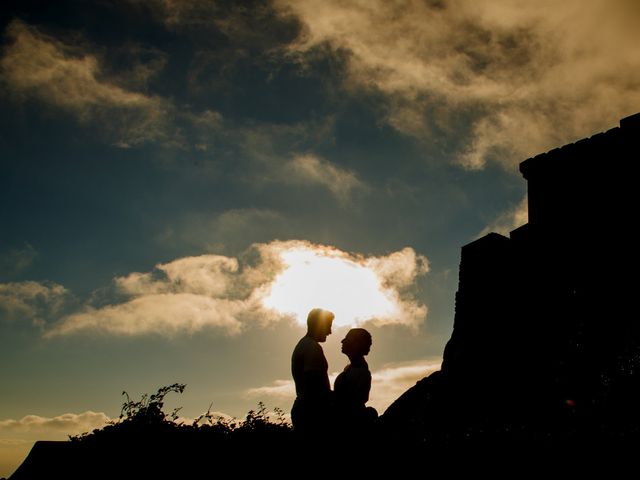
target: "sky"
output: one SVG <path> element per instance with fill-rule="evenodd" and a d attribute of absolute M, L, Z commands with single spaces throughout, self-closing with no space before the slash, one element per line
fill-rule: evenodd
<path fill-rule="evenodd" d="M 188 385 L 183 395 L 167 399 L 188 420 L 208 410 L 240 418 L 260 402 L 289 411 L 294 396 L 289 359 L 310 308 L 325 307 L 337 313 L 333 331 L 324 346 L 332 379 L 347 365 L 339 343 L 351 326 L 364 326 L 374 335 L 368 360 L 373 376 L 370 404 L 381 412 L 408 387 L 438 368 L 452 329 L 460 247 L 491 231 L 504 233 L 526 222 L 526 186 L 517 164 L 531 156 L 616 126 L 620 118 L 640 111 L 640 4 L 634 0 L 420 0 L 298 0 L 244 1 L 177 0 L 3 1 L 0 12 L 0 476 L 11 474 L 37 439 L 58 439 L 98 427 L 119 415 L 123 390 L 135 398 L 177 381 Z"/>

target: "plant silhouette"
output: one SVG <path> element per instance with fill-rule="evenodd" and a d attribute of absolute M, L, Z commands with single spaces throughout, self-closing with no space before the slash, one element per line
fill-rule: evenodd
<path fill-rule="evenodd" d="M 243 420 L 211 414 L 211 404 L 207 411 L 189 422 L 179 418 L 178 413 L 182 407 L 178 407 L 169 413 L 164 412 L 164 399 L 170 393 L 183 393 L 187 384 L 174 383 L 160 388 L 153 394 L 143 394 L 139 400 L 132 400 L 126 391 L 121 394 L 126 397 L 122 405 L 119 419 L 110 421 L 104 428 L 69 437 L 72 443 L 93 444 L 115 442 L 127 443 L 132 438 L 140 439 L 144 438 L 152 442 L 158 441 L 159 435 L 169 442 L 177 438 L 182 442 L 190 442 L 195 440 L 216 441 L 226 438 L 231 442 L 244 441 L 248 438 L 269 436 L 283 438 L 291 434 L 291 427 L 282 409 L 277 407 L 270 413 L 263 402 L 259 402 L 256 410 L 250 410 Z"/>

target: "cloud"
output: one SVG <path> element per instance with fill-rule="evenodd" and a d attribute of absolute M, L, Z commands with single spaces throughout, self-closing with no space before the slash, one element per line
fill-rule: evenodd
<path fill-rule="evenodd" d="M 270 2 L 263 2 L 248 4 L 241 2 L 220 2 L 208 0 L 154 0 L 155 6 L 154 12 L 167 29 L 184 33 L 191 33 L 199 31 L 215 31 L 222 34 L 229 39 L 228 46 L 236 51 L 237 55 L 241 57 L 247 54 L 247 49 L 271 51 L 276 46 L 296 36 L 300 27 L 296 19 L 286 15 L 278 14 Z"/>
<path fill-rule="evenodd" d="M 99 59 L 84 46 L 64 43 L 41 32 L 36 28 L 18 20 L 9 23 L 6 33 L 10 40 L 0 61 L 2 79 L 12 92 L 21 98 L 32 98 L 70 113 L 81 123 L 91 122 L 100 125 L 102 131 L 108 132 L 113 141 L 120 146 L 125 147 L 165 139 L 168 133 L 170 104 L 162 98 L 126 89 L 104 78 Z M 134 72 L 137 77 L 148 77 L 151 73 L 147 70 Z"/>
<path fill-rule="evenodd" d="M 0 420 L 0 435 L 30 432 L 72 435 L 90 431 L 94 429 L 103 427 L 111 420 L 107 415 L 102 412 L 87 411 L 81 414 L 67 413 L 54 417 L 46 417 L 35 415 L 28 415 L 18 420 L 10 419 Z"/>
<path fill-rule="evenodd" d="M 163 293 L 175 293 L 186 292 L 202 296 L 223 296 L 228 289 L 232 274 L 238 271 L 239 265 L 237 259 L 218 255 L 202 255 L 198 256 L 181 258 L 165 264 L 157 264 L 156 269 L 164 274 L 164 280 L 154 280 L 152 274 L 147 273 L 143 274 L 135 272 L 125 277 L 116 277 L 115 282 L 122 292 L 132 295 L 143 295 Z"/>
<path fill-rule="evenodd" d="M 441 359 L 422 359 L 413 361 L 390 364 L 372 372 L 372 383 L 369 401 L 367 405 L 374 407 L 381 415 L 388 406 L 419 380 L 440 369 L 441 365 Z M 290 406 L 295 398 L 295 385 L 293 380 L 276 380 L 269 385 L 249 389 L 244 393 L 247 397 L 261 400 L 266 399 L 272 402 Z M 330 376 L 330 381 L 332 385 L 340 372 L 333 372 Z"/>
<path fill-rule="evenodd" d="M 425 275 L 429 270 L 428 258 L 418 254 L 410 247 L 406 247 L 401 250 L 382 257 L 375 257 L 368 260 L 367 263 L 379 276 L 386 284 L 398 287 L 407 287 L 413 284 L 418 276 Z"/>
<path fill-rule="evenodd" d="M 50 282 L 25 281 L 19 282 L 0 283 L 0 315 L 2 319 L 11 320 L 28 320 L 37 325 L 43 325 L 46 320 L 61 314 L 72 300 L 71 294 L 64 286 Z"/>
<path fill-rule="evenodd" d="M 165 24 L 169 27 L 177 28 L 184 25 L 192 26 L 197 25 L 206 25 L 210 24 L 214 21 L 216 10 L 215 2 L 207 2 L 200 0 L 159 0 L 157 3 L 160 8 Z"/>
<path fill-rule="evenodd" d="M 248 397 L 261 399 L 262 398 L 268 398 L 277 400 L 280 399 L 288 401 L 292 401 L 295 397 L 295 386 L 293 380 L 276 380 L 271 385 L 249 389 L 245 392 Z"/>
<path fill-rule="evenodd" d="M 158 334 L 168 336 L 178 333 L 194 333 L 208 327 L 218 327 L 230 335 L 241 331 L 241 324 L 237 317 L 248 309 L 243 302 L 225 299 L 209 298 L 205 296 L 186 293 L 177 293 L 173 294 L 151 294 L 132 299 L 125 303 L 96 308 L 86 307 L 83 311 L 66 316 L 59 325 L 47 332 L 47 336 L 63 335 L 88 330 L 120 335 Z"/>
<path fill-rule="evenodd" d="M 488 2 L 469 0 L 422 0 L 347 2 L 336 0 L 277 0 L 276 4 L 284 15 L 296 15 L 305 26 L 305 33 L 288 47 L 291 54 L 305 61 L 306 56 L 312 57 L 318 46 L 328 46 L 335 51 L 348 52 L 347 87 L 356 90 L 366 89 L 382 93 L 386 99 L 385 120 L 400 132 L 433 142 L 442 134 L 462 140 L 465 144 L 456 161 L 467 168 L 481 168 L 489 161 L 498 161 L 509 167 L 531 155 L 611 127 L 622 117 L 635 112 L 640 101 L 640 59 L 636 47 L 640 39 L 640 9 L 634 0 L 596 0 L 586 3 L 580 0 L 529 2 L 525 0 Z"/>
<path fill-rule="evenodd" d="M 287 217 L 274 210 L 262 208 L 238 208 L 227 210 L 212 217 L 208 214 L 187 214 L 178 226 L 167 228 L 156 237 L 156 241 L 163 245 L 174 246 L 188 246 L 195 250 L 223 252 L 227 250 L 229 246 L 241 242 L 247 242 L 244 246 L 248 246 L 252 242 L 264 241 L 278 237 L 287 237 L 293 235 L 294 227 Z"/>
<path fill-rule="evenodd" d="M 254 184 L 266 181 L 279 182 L 288 181 L 286 174 L 296 176 L 297 181 L 304 173 L 304 168 L 295 165 L 295 158 L 303 155 L 299 151 L 312 151 L 315 147 L 334 142 L 335 118 L 332 114 L 322 117 L 315 117 L 294 123 L 260 123 L 236 128 L 232 133 L 234 139 L 240 148 L 240 154 L 252 160 L 252 171 L 245 177 Z M 339 174 L 348 172 L 316 156 L 320 169 L 326 171 L 330 165 L 339 170 Z"/>
<path fill-rule="evenodd" d="M 27 243 L 26 243 L 20 248 L 14 248 L 9 250 L 0 256 L 0 275 L 11 275 L 19 273 L 29 268 L 37 257 L 38 253 L 34 247 Z"/>
<path fill-rule="evenodd" d="M 114 295 L 110 302 L 97 306 L 87 302 L 81 309 L 63 317 L 45 332 L 48 337 L 91 331 L 117 335 L 141 335 L 152 334 L 170 336 L 182 333 L 190 334 L 212 328 L 230 335 L 238 334 L 251 325 L 264 325 L 292 317 L 303 323 L 308 311 L 319 304 L 336 312 L 336 321 L 346 325 L 370 321 L 379 325 L 396 324 L 414 327 L 425 319 L 427 308 L 412 296 L 416 277 L 427 273 L 427 259 L 409 248 L 378 257 L 347 253 L 336 248 L 297 240 L 256 243 L 238 258 L 212 254 L 182 258 L 156 266 L 152 272 L 135 272 L 113 279 Z"/>
<path fill-rule="evenodd" d="M 358 178 L 354 172 L 347 170 L 335 165 L 328 161 L 310 153 L 295 155 L 283 168 L 283 177 L 287 182 L 307 184 L 317 184 L 329 190 L 342 204 L 347 204 L 354 192 L 365 188 L 365 184 Z"/>
<path fill-rule="evenodd" d="M 501 214 L 479 233 L 477 237 L 481 237 L 491 232 L 499 233 L 508 237 L 509 232 L 527 223 L 528 221 L 528 198 L 525 196 L 519 203 Z"/>

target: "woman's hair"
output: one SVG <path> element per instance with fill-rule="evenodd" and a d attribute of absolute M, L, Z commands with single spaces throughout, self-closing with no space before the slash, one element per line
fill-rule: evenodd
<path fill-rule="evenodd" d="M 365 329 L 361 328 L 354 328 L 350 329 L 345 338 L 345 341 L 349 342 L 349 347 L 351 352 L 355 354 L 364 356 L 369 353 L 370 348 L 372 344 L 372 337 L 370 333 Z"/>

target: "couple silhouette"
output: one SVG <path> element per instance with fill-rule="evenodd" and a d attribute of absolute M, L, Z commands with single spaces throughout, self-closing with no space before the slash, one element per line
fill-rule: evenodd
<path fill-rule="evenodd" d="M 316 308 L 309 312 L 307 319 L 307 333 L 297 344 L 292 355 L 292 372 L 296 389 L 296 397 L 291 412 L 294 431 L 303 435 L 319 436 L 337 434 L 358 435 L 366 432 L 373 424 L 377 416 L 376 410 L 365 405 L 369 398 L 371 383 L 371 374 L 364 358 L 369 352 L 372 344 L 372 337 L 367 330 L 360 328 L 351 329 L 342 341 L 342 353 L 348 356 L 350 362 L 335 380 L 332 392 L 328 374 L 328 364 L 321 345 L 332 332 L 331 328 L 335 315 L 327 310 Z"/>

